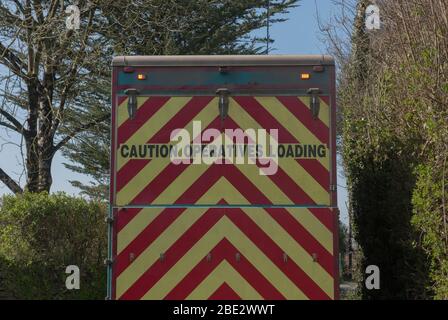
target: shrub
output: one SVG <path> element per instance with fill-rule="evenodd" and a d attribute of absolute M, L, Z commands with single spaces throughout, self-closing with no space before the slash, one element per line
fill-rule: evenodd
<path fill-rule="evenodd" d="M 430 164 L 425 164 L 418 167 L 416 171 L 418 178 L 415 190 L 413 195 L 414 215 L 412 218 L 412 223 L 421 233 L 421 245 L 429 257 L 431 265 L 430 267 L 431 287 L 435 294 L 435 299 L 448 299 L 448 237 L 446 229 L 447 219 L 444 215 L 445 212 L 444 193 L 447 193 L 448 184 L 442 170 Z"/>
<path fill-rule="evenodd" d="M 26 193 L 18 196 L 9 195 L 3 196 L 0 213 L 0 289 L 7 298 L 22 299 L 104 299 L 106 292 L 106 270 L 103 263 L 107 250 L 106 223 L 104 221 L 106 206 L 102 203 L 69 196 L 63 193 L 50 194 L 44 193 Z M 77 265 L 80 269 L 80 290 L 66 290 L 65 282 L 67 275 L 64 271 L 68 265 Z"/>

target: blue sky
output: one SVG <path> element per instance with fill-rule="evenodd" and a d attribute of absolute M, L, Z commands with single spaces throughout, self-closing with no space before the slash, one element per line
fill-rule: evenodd
<path fill-rule="evenodd" d="M 325 53 L 325 45 L 320 41 L 321 37 L 319 30 L 317 14 L 322 23 L 326 21 L 335 13 L 336 7 L 332 4 L 332 0 L 299 0 L 299 6 L 293 9 L 286 16 L 289 20 L 282 23 L 275 24 L 271 26 L 270 35 L 275 41 L 272 47 L 276 49 L 272 54 L 320 54 Z M 264 35 L 266 30 L 260 30 Z"/>
<path fill-rule="evenodd" d="M 331 0 L 301 0 L 299 6 L 295 8 L 286 16 L 289 20 L 271 27 L 271 37 L 275 42 L 272 47 L 276 49 L 270 53 L 277 54 L 320 54 L 325 53 L 325 44 L 321 42 L 316 11 L 316 9 L 322 22 L 328 20 L 337 9 L 333 4 Z M 0 128 L 0 167 L 18 181 L 22 170 L 22 163 L 20 151 L 17 146 L 9 144 L 4 144 L 6 139 L 20 145 L 20 139 L 13 135 L 7 136 L 5 130 Z M 55 157 L 52 169 L 53 183 L 51 191 L 64 191 L 70 194 L 77 195 L 79 190 L 71 186 L 68 180 L 79 180 L 85 183 L 89 181 L 89 177 L 74 173 L 63 166 L 63 162 L 67 162 L 58 151 Z M 341 211 L 341 218 L 343 222 L 347 223 L 347 193 L 345 187 L 345 180 L 343 176 L 342 168 L 338 165 L 338 197 L 339 207 Z M 7 188 L 0 182 L 0 195 L 10 192 Z M 261 30 L 255 34 L 265 35 L 265 30 Z M 24 177 L 21 177 L 20 181 L 22 186 L 24 183 Z"/>

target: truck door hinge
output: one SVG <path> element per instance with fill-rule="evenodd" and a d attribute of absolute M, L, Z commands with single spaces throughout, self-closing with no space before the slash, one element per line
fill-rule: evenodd
<path fill-rule="evenodd" d="M 334 192 L 337 191 L 337 185 L 333 184 L 331 184 L 330 187 L 330 191 Z"/>
<path fill-rule="evenodd" d="M 139 93 L 138 89 L 130 88 L 125 90 L 125 94 L 128 95 L 128 113 L 129 117 L 131 120 L 135 118 L 137 111 L 137 96 Z"/>
<path fill-rule="evenodd" d="M 319 115 L 320 107 L 320 101 L 318 95 L 321 92 L 319 88 L 309 88 L 307 92 L 310 96 L 310 108 L 313 119 L 317 119 Z"/>
<path fill-rule="evenodd" d="M 109 266 L 113 264 L 113 259 L 110 259 L 108 258 L 104 260 L 104 264 L 107 266 Z"/>
<path fill-rule="evenodd" d="M 226 119 L 228 114 L 229 108 L 229 97 L 230 93 L 228 89 L 226 88 L 221 88 L 217 89 L 216 93 L 219 97 L 219 100 L 218 105 L 220 116 L 221 121 L 221 125 L 223 125 L 224 120 Z"/>

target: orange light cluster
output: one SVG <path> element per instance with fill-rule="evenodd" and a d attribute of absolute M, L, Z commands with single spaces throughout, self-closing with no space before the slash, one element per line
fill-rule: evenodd
<path fill-rule="evenodd" d="M 308 73 L 302 73 L 301 75 L 301 79 L 303 80 L 307 80 L 310 79 L 311 75 Z"/>

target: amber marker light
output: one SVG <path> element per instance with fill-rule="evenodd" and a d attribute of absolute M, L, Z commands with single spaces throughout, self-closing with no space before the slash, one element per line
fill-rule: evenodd
<path fill-rule="evenodd" d="M 146 75 L 144 74 L 138 74 L 137 77 L 138 80 L 145 80 L 146 79 Z"/>
<path fill-rule="evenodd" d="M 309 73 L 302 73 L 301 76 L 302 81 L 303 80 L 307 80 L 311 78 L 309 77 L 311 77 Z"/>

